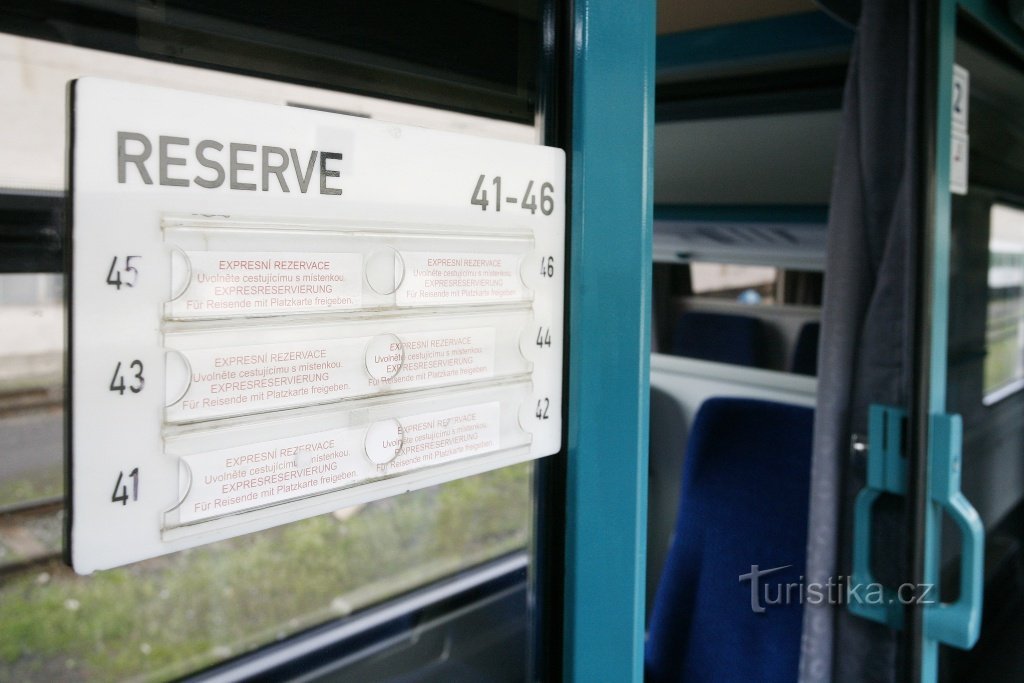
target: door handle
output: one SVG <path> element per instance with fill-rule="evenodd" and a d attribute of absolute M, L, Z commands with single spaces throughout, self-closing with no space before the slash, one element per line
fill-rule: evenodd
<path fill-rule="evenodd" d="M 962 453 L 962 421 L 959 415 L 934 415 L 931 422 L 931 450 L 932 454 L 930 492 L 931 499 L 957 523 L 961 537 L 959 597 L 952 603 L 933 602 L 925 606 L 925 632 L 928 637 L 961 649 L 970 649 L 977 641 L 980 633 L 984 586 L 984 527 L 978 513 L 961 491 Z"/>
<path fill-rule="evenodd" d="M 961 649 L 970 649 L 976 643 L 980 633 L 984 585 L 984 527 L 977 512 L 961 491 L 962 451 L 962 421 L 959 415 L 937 414 L 930 418 L 930 471 L 929 494 L 931 501 L 956 522 L 961 536 L 960 575 L 960 592 L 955 602 L 943 603 L 936 598 L 924 606 L 925 633 L 927 637 Z M 853 564 L 851 581 L 854 586 L 879 586 L 871 569 L 871 533 L 874 503 L 884 493 L 906 495 L 907 462 L 903 452 L 903 436 L 906 412 L 900 408 L 872 405 L 869 410 L 867 481 L 855 500 Z M 867 601 L 851 599 L 848 604 L 850 611 L 864 618 L 898 629 L 903 625 L 903 606 L 895 591 L 883 587 L 881 600 Z M 939 576 L 939 534 L 941 525 L 935 523 L 930 545 L 932 556 L 925 559 L 934 568 L 932 576 Z"/>

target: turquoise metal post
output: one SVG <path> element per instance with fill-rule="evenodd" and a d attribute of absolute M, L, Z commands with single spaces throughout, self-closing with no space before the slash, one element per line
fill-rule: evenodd
<path fill-rule="evenodd" d="M 655 3 L 651 0 L 577 0 L 574 10 L 573 110 L 571 164 L 572 212 L 570 255 L 568 436 L 564 670 L 567 681 L 642 681 L 647 480 L 652 219 L 652 179 L 655 48 Z"/>
<path fill-rule="evenodd" d="M 932 300 L 924 304 L 931 306 L 930 355 L 930 390 L 928 410 L 932 424 L 946 412 L 948 327 L 948 310 L 950 279 L 951 219 L 950 179 L 952 112 L 952 81 L 956 31 L 956 0 L 937 0 L 939 19 L 938 53 L 935 57 L 937 85 L 935 95 L 935 138 L 933 142 L 935 151 L 932 195 L 933 201 L 932 215 L 933 225 L 931 264 Z M 938 587 L 942 510 L 934 501 L 931 475 L 927 479 L 929 501 L 923 521 L 926 530 L 924 583 Z M 938 641 L 928 633 L 926 627 L 922 649 L 921 683 L 934 683 L 938 676 Z M 937 459 L 933 439 L 929 439 L 928 467 L 930 472 Z"/>

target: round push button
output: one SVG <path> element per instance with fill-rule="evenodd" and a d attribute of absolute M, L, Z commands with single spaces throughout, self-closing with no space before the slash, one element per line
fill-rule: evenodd
<path fill-rule="evenodd" d="M 404 279 L 405 271 L 404 261 L 398 251 L 390 247 L 384 247 L 371 253 L 367 256 L 364 264 L 366 281 L 370 288 L 378 294 L 385 295 L 393 294 L 399 287 Z"/>
<path fill-rule="evenodd" d="M 379 465 L 386 464 L 395 459 L 401 451 L 403 443 L 403 434 L 401 424 L 395 419 L 377 421 L 368 428 L 364 443 L 364 447 L 367 458 L 372 462 Z"/>
<path fill-rule="evenodd" d="M 385 381 L 393 379 L 400 371 L 404 362 L 404 351 L 401 340 L 394 334 L 386 333 L 374 337 L 369 340 L 366 347 L 364 365 L 369 377 L 375 382 Z"/>

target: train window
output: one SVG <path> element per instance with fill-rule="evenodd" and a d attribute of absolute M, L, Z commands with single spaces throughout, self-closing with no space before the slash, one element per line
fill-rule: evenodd
<path fill-rule="evenodd" d="M 772 303 L 775 299 L 775 290 L 780 270 L 767 266 L 753 266 L 719 263 L 693 262 L 690 266 L 693 293 L 698 295 L 737 299 L 749 303 Z"/>
<path fill-rule="evenodd" d="M 989 405 L 1024 387 L 1024 286 L 1024 211 L 995 203 L 990 212 L 987 319 L 986 324 L 986 352 L 984 366 L 984 402 Z"/>
<path fill-rule="evenodd" d="M 809 335 L 805 328 L 816 328 L 820 316 L 823 275 L 820 271 L 807 271 L 760 264 L 693 261 L 683 264 L 660 263 L 655 270 L 656 303 L 653 309 L 657 339 L 657 350 L 674 355 L 785 372 L 812 375 L 816 372 L 798 358 L 816 359 L 816 329 Z M 772 255 L 762 255 L 767 262 Z"/>
<path fill-rule="evenodd" d="M 60 416 L 56 408 L 62 397 L 63 340 L 62 279 L 59 275 L 40 273 L 0 274 L 0 309 L 4 322 L 0 330 L 0 424 L 13 425 L 13 429 L 0 429 L 0 509 L 42 501 L 53 501 L 62 494 L 62 452 L 60 444 Z M 4 545 L 0 535 L 0 565 L 4 559 Z"/>
<path fill-rule="evenodd" d="M 67 679 L 165 679 L 189 673 L 282 639 L 495 558 L 524 549 L 531 539 L 532 465 L 524 464 L 455 482 L 86 577 L 75 576 L 60 560 L 62 503 L 64 307 L 59 249 L 64 192 L 65 104 L 67 81 L 84 76 L 101 76 L 255 100 L 347 113 L 489 137 L 531 142 L 535 139 L 533 126 L 322 89 L 0 34 L 0 245 L 0 389 L 0 634 L 0 680 Z M 55 239 L 58 256 L 32 265 L 26 257 L 13 258 L 29 233 L 33 239 Z"/>

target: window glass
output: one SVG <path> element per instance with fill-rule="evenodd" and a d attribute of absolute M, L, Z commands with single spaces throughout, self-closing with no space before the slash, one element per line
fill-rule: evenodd
<path fill-rule="evenodd" d="M 691 262 L 690 267 L 693 292 L 697 295 L 736 299 L 750 303 L 772 303 L 775 298 L 775 289 L 779 271 L 775 267 L 701 262 Z"/>
<path fill-rule="evenodd" d="M 132 677 L 160 680 L 184 674 L 360 609 L 446 575 L 525 546 L 529 525 L 530 468 L 517 466 L 357 508 L 352 508 L 244 537 L 81 578 L 41 551 L 57 551 L 59 544 L 59 513 L 0 516 L 0 565 L 24 565 L 0 576 L 0 680 L 120 680 Z M 41 562 L 21 562 L 34 554 Z"/>
<path fill-rule="evenodd" d="M 161 679 L 178 676 L 278 640 L 527 545 L 531 526 L 531 464 L 521 465 L 386 500 L 87 577 L 77 577 L 60 562 L 63 505 L 63 431 L 64 295 L 60 273 L 0 273 L 0 634 L 0 680 Z M 6 232 L 0 233 L 0 250 L 15 248 L 3 243 L 7 234 L 58 235 L 62 228 L 58 212 L 36 224 L 37 216 L 17 209 L 23 199 L 46 196 L 63 203 L 67 81 L 84 76 L 99 76 L 285 105 L 309 107 L 508 140 L 533 141 L 533 127 L 427 108 L 0 34 L 0 212 Z"/>
<path fill-rule="evenodd" d="M 0 274 L 0 417 L 0 510 L 16 505 L 61 496 L 63 469 L 61 434 L 62 425 L 61 406 L 64 332 L 62 279 L 59 275 L 30 273 L 26 274 Z M 4 561 L 0 542 L 0 564 Z"/>
<path fill-rule="evenodd" d="M 985 403 L 992 403 L 1024 386 L 1024 212 L 1004 205 L 993 205 L 990 214 L 989 260 L 988 273 L 988 304 L 986 330 L 986 353 L 984 367 Z"/>

